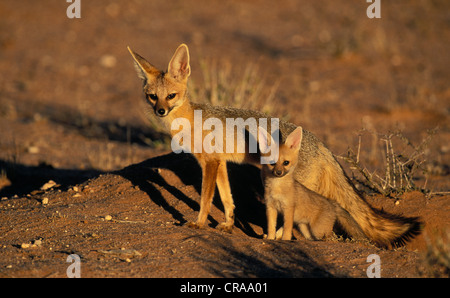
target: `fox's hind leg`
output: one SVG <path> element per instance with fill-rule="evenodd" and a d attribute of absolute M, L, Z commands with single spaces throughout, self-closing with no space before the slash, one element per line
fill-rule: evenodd
<path fill-rule="evenodd" d="M 283 227 L 280 227 L 276 232 L 275 236 L 275 240 L 281 240 L 283 235 L 283 231 L 284 231 Z"/>
<path fill-rule="evenodd" d="M 334 224 L 336 220 L 336 217 L 331 215 L 325 214 L 321 214 L 323 215 L 310 223 L 310 231 L 314 238 L 319 239 L 324 239 L 328 238 L 332 236 L 333 228 Z"/>
<path fill-rule="evenodd" d="M 303 223 L 299 223 L 298 225 L 300 230 L 302 234 L 307 240 L 311 240 L 312 241 L 316 240 L 316 239 L 311 233 L 309 224 Z"/>
<path fill-rule="evenodd" d="M 225 215 L 225 222 L 220 223 L 217 227 L 220 230 L 225 231 L 231 233 L 232 229 L 234 225 L 234 210 L 235 206 L 234 205 L 230 187 L 229 182 L 226 161 L 220 161 L 218 168 L 217 177 L 216 181 L 222 203 L 223 203 Z"/>

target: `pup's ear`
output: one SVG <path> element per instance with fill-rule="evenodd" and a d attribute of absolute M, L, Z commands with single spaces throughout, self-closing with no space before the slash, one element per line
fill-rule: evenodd
<path fill-rule="evenodd" d="M 150 79 L 158 75 L 160 72 L 157 68 L 152 65 L 142 57 L 138 54 L 134 52 L 129 48 L 131 47 L 127 47 L 134 60 L 135 69 L 136 69 L 138 75 L 141 79 L 145 81 L 145 80 Z"/>
<path fill-rule="evenodd" d="M 286 139 L 285 144 L 288 148 L 296 150 L 299 150 L 301 146 L 302 136 L 302 127 L 297 127 Z"/>
<path fill-rule="evenodd" d="M 168 74 L 172 77 L 179 81 L 183 81 L 187 79 L 190 75 L 189 52 L 187 45 L 181 44 L 177 49 L 174 54 L 168 66 Z"/>

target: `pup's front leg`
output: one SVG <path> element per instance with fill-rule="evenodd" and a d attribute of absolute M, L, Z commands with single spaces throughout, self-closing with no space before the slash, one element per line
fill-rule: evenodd
<path fill-rule="evenodd" d="M 277 215 L 277 209 L 269 203 L 268 202 L 266 206 L 267 226 L 267 239 L 271 240 L 275 240 L 276 231 Z"/>

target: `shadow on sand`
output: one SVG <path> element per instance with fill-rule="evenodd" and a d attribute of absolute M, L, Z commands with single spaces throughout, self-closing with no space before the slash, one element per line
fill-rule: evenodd
<path fill-rule="evenodd" d="M 147 193 L 152 200 L 158 205 L 162 207 L 173 216 L 173 218 L 183 224 L 187 222 L 183 215 L 176 209 L 168 203 L 154 184 L 164 188 L 174 196 L 183 202 L 195 211 L 199 211 L 199 203 L 186 195 L 175 187 L 167 183 L 164 179 L 154 168 L 166 169 L 172 171 L 186 185 L 192 185 L 199 194 L 201 191 L 201 169 L 194 157 L 189 154 L 179 154 L 172 153 L 165 155 L 156 157 L 126 168 L 115 173 L 127 179 Z M 262 201 L 263 195 L 263 187 L 261 182 L 259 169 L 250 165 L 238 165 L 229 163 L 228 168 L 231 190 L 236 207 L 235 210 L 235 225 L 249 236 L 254 237 L 258 236 L 254 231 L 250 224 L 254 224 L 261 227 L 265 226 L 265 208 Z M 223 212 L 223 208 L 217 189 L 212 203 Z M 210 215 L 208 219 L 214 226 L 218 224 Z"/>

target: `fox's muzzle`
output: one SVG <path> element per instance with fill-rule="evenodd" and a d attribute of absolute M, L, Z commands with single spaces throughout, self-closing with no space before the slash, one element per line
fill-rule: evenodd
<path fill-rule="evenodd" d="M 272 174 L 276 177 L 282 177 L 287 173 L 283 170 L 277 169 L 276 167 L 272 170 Z"/>
<path fill-rule="evenodd" d="M 163 117 L 167 116 L 168 113 L 165 109 L 161 108 L 157 110 L 155 108 L 155 114 L 160 117 Z"/>
<path fill-rule="evenodd" d="M 172 111 L 173 107 L 166 108 L 159 106 L 154 106 L 154 111 L 156 115 L 156 116 L 160 117 L 164 117 L 166 116 Z"/>

